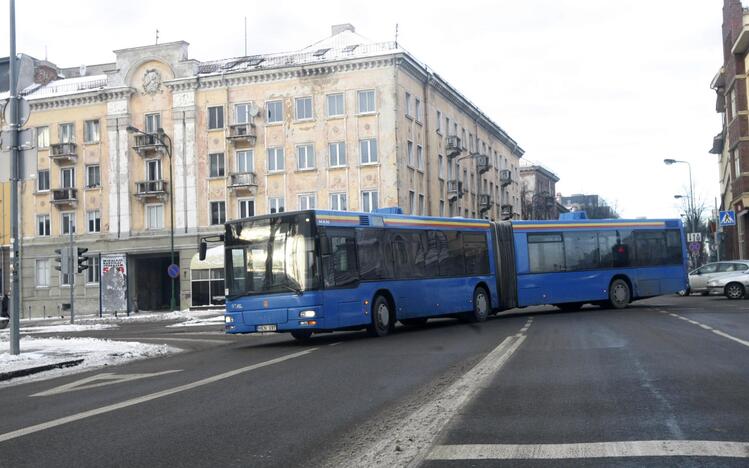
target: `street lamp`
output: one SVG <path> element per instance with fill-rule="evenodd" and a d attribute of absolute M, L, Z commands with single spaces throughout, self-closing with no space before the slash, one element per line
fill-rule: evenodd
<path fill-rule="evenodd" d="M 693 183 L 691 169 L 691 164 L 687 161 L 686 161 L 667 158 L 662 161 L 667 165 L 671 165 L 681 163 L 688 165 L 689 177 L 689 194 L 686 198 L 688 199 L 688 210 L 689 210 L 687 219 L 689 224 L 690 232 L 692 232 L 696 229 L 695 216 L 695 211 L 693 189 Z M 681 198 L 684 196 L 676 196 L 673 198 Z"/>
<path fill-rule="evenodd" d="M 158 128 L 156 134 L 149 134 L 129 124 L 126 129 L 128 133 L 136 133 L 148 136 L 156 139 L 159 143 L 165 147 L 169 160 L 170 208 L 170 264 L 175 265 L 174 232 L 174 182 L 172 165 L 172 140 L 165 132 L 163 128 Z M 171 279 L 171 287 L 170 308 L 173 313 L 176 309 L 175 284 L 176 280 L 173 276 Z"/>

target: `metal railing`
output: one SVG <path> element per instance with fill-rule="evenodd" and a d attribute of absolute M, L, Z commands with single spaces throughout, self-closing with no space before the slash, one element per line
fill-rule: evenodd
<path fill-rule="evenodd" d="M 257 186 L 256 175 L 252 172 L 239 172 L 229 174 L 229 178 L 227 186 L 231 188 L 248 187 L 252 187 Z"/>
<path fill-rule="evenodd" d="M 166 195 L 167 183 L 165 180 L 150 180 L 148 181 L 142 181 L 136 182 L 136 195 Z"/>

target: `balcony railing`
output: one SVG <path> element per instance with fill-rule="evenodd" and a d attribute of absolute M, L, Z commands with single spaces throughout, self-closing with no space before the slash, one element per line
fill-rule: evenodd
<path fill-rule="evenodd" d="M 461 181 L 455 180 L 447 180 L 447 195 L 449 200 L 454 200 L 461 197 L 463 194 L 463 186 Z"/>
<path fill-rule="evenodd" d="M 156 134 L 136 134 L 134 137 L 134 143 L 133 148 L 140 156 L 155 155 L 153 154 L 160 155 L 167 151 L 165 145 L 159 141 Z"/>
<path fill-rule="evenodd" d="M 52 189 L 50 199 L 51 203 L 55 205 L 73 205 L 77 203 L 77 189 L 68 187 L 69 188 Z"/>
<path fill-rule="evenodd" d="M 487 211 L 492 208 L 492 203 L 491 196 L 488 194 L 480 194 L 479 197 L 479 206 L 481 211 L 483 212 Z"/>
<path fill-rule="evenodd" d="M 150 180 L 144 181 L 136 182 L 136 190 L 135 194 L 139 199 L 156 198 L 165 198 L 167 195 L 167 182 L 164 180 Z"/>
<path fill-rule="evenodd" d="M 513 214 L 513 207 L 512 205 L 504 204 L 506 205 L 501 205 L 501 210 L 500 208 L 501 213 L 501 217 L 506 220 L 512 218 Z"/>
<path fill-rule="evenodd" d="M 505 169 L 500 171 L 500 182 L 502 187 L 504 187 L 511 184 L 512 180 L 511 171 L 507 169 Z"/>
<path fill-rule="evenodd" d="M 457 135 L 447 136 L 446 154 L 448 158 L 452 158 L 458 156 L 462 151 L 461 140 Z"/>
<path fill-rule="evenodd" d="M 230 189 L 239 190 L 251 190 L 257 188 L 257 182 L 255 173 L 251 172 L 240 172 L 238 173 L 230 173 L 227 183 L 227 187 Z"/>
<path fill-rule="evenodd" d="M 66 163 L 69 162 L 75 163 L 77 160 L 77 147 L 76 143 L 69 142 L 67 143 L 59 143 L 50 145 L 50 151 L 49 156 L 53 161 L 64 162 Z"/>
<path fill-rule="evenodd" d="M 489 157 L 485 155 L 476 156 L 477 171 L 481 174 L 488 172 L 491 167 Z"/>
<path fill-rule="evenodd" d="M 251 123 L 241 123 L 239 124 L 235 124 L 229 125 L 226 138 L 230 141 L 235 142 L 246 142 L 250 145 L 254 145 L 256 141 L 256 132 L 255 125 Z"/>

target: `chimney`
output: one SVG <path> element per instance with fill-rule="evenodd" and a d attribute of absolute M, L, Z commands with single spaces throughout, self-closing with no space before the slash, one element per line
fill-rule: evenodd
<path fill-rule="evenodd" d="M 332 25 L 331 29 L 332 33 L 333 36 L 341 33 L 345 31 L 348 31 L 355 32 L 355 28 L 352 24 L 348 23 L 346 23 L 342 24 Z"/>

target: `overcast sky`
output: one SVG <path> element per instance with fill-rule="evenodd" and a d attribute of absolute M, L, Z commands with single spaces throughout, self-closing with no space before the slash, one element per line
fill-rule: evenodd
<path fill-rule="evenodd" d="M 722 63 L 721 38 L 722 0 L 655 1 L 547 0 L 444 1 L 416 2 L 381 0 L 374 2 L 336 1 L 239 1 L 219 0 L 197 3 L 178 1 L 45 1 L 17 0 L 17 50 L 43 59 L 46 47 L 48 59 L 62 67 L 115 61 L 112 50 L 154 43 L 156 28 L 162 41 L 188 40 L 191 58 L 205 60 L 244 55 L 244 16 L 247 20 L 249 54 L 298 50 L 330 34 L 330 24 L 351 22 L 360 34 L 377 41 L 393 40 L 398 23 L 400 44 L 457 88 L 508 132 L 526 151 L 525 158 L 543 164 L 561 177 L 556 189 L 563 194 L 597 193 L 615 205 L 624 217 L 677 217 L 682 210 L 672 195 L 687 193 L 687 165 L 665 166 L 664 157 L 690 161 L 695 182 L 695 198 L 711 206 L 719 191 L 717 156 L 708 153 L 714 135 L 720 131 L 720 115 L 714 112 L 715 94 L 708 85 Z M 8 0 L 4 0 L 0 17 L 0 55 L 7 55 Z"/>

